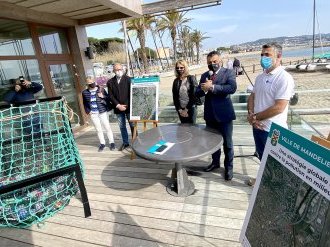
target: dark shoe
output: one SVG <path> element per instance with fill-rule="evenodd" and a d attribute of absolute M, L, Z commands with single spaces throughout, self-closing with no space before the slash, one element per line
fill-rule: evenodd
<path fill-rule="evenodd" d="M 233 176 L 233 169 L 227 169 L 229 170 L 225 169 L 225 180 L 228 181 L 232 180 Z"/>
<path fill-rule="evenodd" d="M 130 144 L 122 144 L 120 148 L 117 150 L 122 151 L 130 146 L 128 145 Z"/>
<path fill-rule="evenodd" d="M 252 186 L 254 186 L 256 181 L 256 179 L 255 178 L 251 178 L 247 181 L 247 185 Z"/>
<path fill-rule="evenodd" d="M 209 172 L 215 169 L 220 168 L 220 166 L 218 163 L 217 165 L 212 163 L 204 169 L 205 172 Z"/>
<path fill-rule="evenodd" d="M 114 151 L 115 149 L 115 143 L 110 143 L 110 146 L 109 147 L 111 151 Z"/>
<path fill-rule="evenodd" d="M 98 150 L 98 152 L 102 152 L 104 150 L 105 146 L 105 144 L 100 144 Z"/>

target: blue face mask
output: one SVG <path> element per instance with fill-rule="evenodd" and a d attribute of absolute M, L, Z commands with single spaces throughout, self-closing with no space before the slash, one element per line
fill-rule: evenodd
<path fill-rule="evenodd" d="M 261 65 L 263 69 L 267 69 L 271 68 L 272 64 L 272 59 L 271 57 L 263 56 L 262 55 L 260 62 Z"/>

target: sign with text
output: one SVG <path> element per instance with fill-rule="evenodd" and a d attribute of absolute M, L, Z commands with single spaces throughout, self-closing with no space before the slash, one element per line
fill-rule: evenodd
<path fill-rule="evenodd" d="M 330 150 L 298 135 L 278 125 L 273 124 L 270 131 L 258 174 L 256 184 L 252 194 L 249 206 L 240 237 L 243 246 L 330 246 L 330 160 Z"/>
<path fill-rule="evenodd" d="M 159 76 L 151 76 L 149 77 L 137 77 L 132 79 L 132 82 L 130 96 L 130 120 L 158 120 L 158 99 L 159 95 L 158 90 L 160 79 L 159 81 Z"/>

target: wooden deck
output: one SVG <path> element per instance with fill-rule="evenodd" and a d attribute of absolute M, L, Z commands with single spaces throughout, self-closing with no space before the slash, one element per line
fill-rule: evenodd
<path fill-rule="evenodd" d="M 48 220 L 44 224 L 26 229 L 0 229 L 0 246 L 6 247 L 35 246 L 49 246 L 53 247 L 70 246 L 82 247 L 87 246 L 118 246 L 123 247 L 130 246 L 134 247 L 169 246 L 240 246 L 239 236 L 248 205 L 249 197 L 253 189 L 245 184 L 248 177 L 255 177 L 260 163 L 255 157 L 235 157 L 234 162 L 234 179 L 230 182 L 226 182 L 223 177 L 223 168 L 208 173 L 201 171 L 210 161 L 210 157 L 187 164 L 196 174 L 189 177 L 195 183 L 196 191 L 193 195 L 183 198 L 174 197 L 168 194 L 165 189 L 173 164 L 154 163 L 140 159 L 130 160 L 129 154 L 124 152 L 106 150 L 101 153 L 97 152 L 98 140 L 93 128 L 89 128 L 80 134 L 76 138 L 86 171 L 86 186 L 92 211 L 92 217 L 84 218 L 82 204 L 78 197 L 72 199 L 69 205 L 64 210 Z M 250 155 L 254 153 L 253 137 L 250 128 L 245 126 L 234 126 L 234 133 L 235 155 Z M 112 124 L 117 146 L 121 144 L 119 131 L 116 124 Z"/>

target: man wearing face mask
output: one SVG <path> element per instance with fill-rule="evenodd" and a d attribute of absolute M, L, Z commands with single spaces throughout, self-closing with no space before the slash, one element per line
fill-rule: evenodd
<path fill-rule="evenodd" d="M 90 115 L 92 121 L 97 133 L 100 143 L 98 150 L 99 152 L 103 151 L 106 145 L 102 127 L 103 126 L 106 131 L 109 142 L 109 147 L 111 151 L 115 150 L 115 145 L 114 140 L 113 133 L 110 126 L 108 115 L 108 113 L 111 109 L 107 92 L 102 88 L 96 85 L 93 77 L 89 76 L 86 79 L 87 88 L 82 93 L 83 103 L 86 114 Z"/>
<path fill-rule="evenodd" d="M 281 65 L 282 53 L 282 47 L 276 43 L 268 43 L 262 46 L 261 57 L 260 64 L 264 70 L 263 73 L 257 76 L 253 90 L 249 97 L 247 106 L 248 114 L 247 120 L 253 127 L 253 134 L 257 152 L 261 161 L 264 150 L 270 128 L 270 127 L 273 122 L 287 128 L 287 118 L 289 101 L 294 91 L 294 81 L 291 75 L 287 72 L 284 69 Z M 255 179 L 251 179 L 247 182 L 250 186 L 254 185 Z"/>
<path fill-rule="evenodd" d="M 42 85 L 38 83 L 32 82 L 25 80 L 23 77 L 16 80 L 14 88 L 5 95 L 4 100 L 5 101 L 11 104 L 15 103 L 19 103 L 35 99 L 34 95 L 43 89 Z"/>
<path fill-rule="evenodd" d="M 114 107 L 114 113 L 116 114 L 119 126 L 121 133 L 123 143 L 118 150 L 121 151 L 128 148 L 129 146 L 128 134 L 126 126 L 126 119 L 128 120 L 131 130 L 131 134 L 133 134 L 133 123 L 129 122 L 130 118 L 130 97 L 131 79 L 126 75 L 124 75 L 122 65 L 118 63 L 115 63 L 113 69 L 115 76 L 107 82 L 108 91 L 111 103 Z"/>
<path fill-rule="evenodd" d="M 220 55 L 217 51 L 212 51 L 207 56 L 207 60 L 209 71 L 208 71 L 201 75 L 200 83 L 196 91 L 196 96 L 199 97 L 205 96 L 204 111 L 204 117 L 207 126 L 215 129 L 220 132 L 223 138 L 223 148 L 225 156 L 224 162 L 225 172 L 225 180 L 232 180 L 233 176 L 233 162 L 234 154 L 232 138 L 233 128 L 233 121 L 236 117 L 230 95 L 235 93 L 237 88 L 235 71 L 222 67 L 222 62 Z M 212 163 L 204 170 L 208 172 L 220 167 L 220 161 L 221 149 L 212 154 Z"/>

